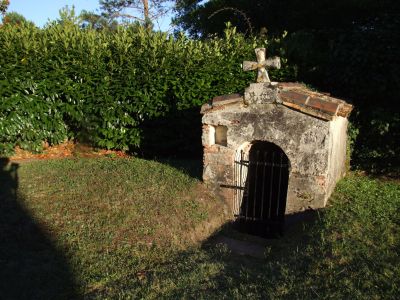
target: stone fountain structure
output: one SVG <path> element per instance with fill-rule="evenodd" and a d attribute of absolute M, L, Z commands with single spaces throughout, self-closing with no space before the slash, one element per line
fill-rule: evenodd
<path fill-rule="evenodd" d="M 257 222 L 270 223 L 282 222 L 285 215 L 303 211 L 309 209 L 317 209 L 325 206 L 337 182 L 346 173 L 346 160 L 348 118 L 353 106 L 344 101 L 310 89 L 299 83 L 281 83 L 271 82 L 267 72 L 267 68 L 280 68 L 280 61 L 277 57 L 265 59 L 265 48 L 256 49 L 257 62 L 243 62 L 243 70 L 258 70 L 257 82 L 252 84 L 241 94 L 217 96 L 201 108 L 203 128 L 202 141 L 204 149 L 203 181 L 218 194 L 226 200 L 236 218 Z"/>

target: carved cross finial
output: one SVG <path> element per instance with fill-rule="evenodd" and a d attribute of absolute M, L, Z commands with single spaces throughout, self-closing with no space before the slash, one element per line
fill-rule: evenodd
<path fill-rule="evenodd" d="M 273 68 L 280 69 L 281 65 L 279 57 L 275 57 L 267 59 L 268 60 L 265 59 L 266 55 L 266 49 L 264 48 L 256 48 L 255 51 L 257 59 L 257 62 L 245 61 L 243 63 L 243 70 L 246 71 L 254 70 L 258 69 L 257 83 L 258 82 L 267 83 L 271 82 L 267 72 L 267 68 Z"/>

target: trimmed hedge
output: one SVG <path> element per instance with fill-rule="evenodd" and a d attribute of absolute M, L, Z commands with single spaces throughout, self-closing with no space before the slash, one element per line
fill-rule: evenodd
<path fill-rule="evenodd" d="M 169 114 L 199 106 L 214 96 L 241 91 L 256 77 L 253 72 L 242 72 L 241 65 L 242 60 L 254 58 L 254 50 L 257 40 L 247 40 L 231 28 L 226 29 L 225 38 L 215 38 L 205 41 L 194 41 L 182 35 L 173 36 L 158 32 L 152 32 L 138 26 L 120 27 L 114 32 L 82 29 L 75 25 L 52 23 L 42 30 L 24 23 L 20 26 L 2 26 L 0 32 L 0 154 L 11 154 L 15 146 L 34 151 L 40 151 L 44 140 L 51 144 L 57 144 L 68 138 L 75 138 L 102 148 L 127 150 L 137 148 L 142 143 L 141 124 Z M 293 68 L 287 67 L 271 74 L 281 81 L 293 73 Z M 270 48 L 279 55 L 279 40 L 273 40 Z"/>

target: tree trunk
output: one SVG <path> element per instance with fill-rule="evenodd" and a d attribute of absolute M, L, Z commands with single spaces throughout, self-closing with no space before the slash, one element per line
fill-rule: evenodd
<path fill-rule="evenodd" d="M 151 31 L 152 28 L 152 22 L 149 13 L 149 5 L 148 1 L 150 0 L 142 0 L 143 5 L 144 19 L 144 27 Z"/>
<path fill-rule="evenodd" d="M 148 0 L 142 0 L 143 5 L 144 17 L 145 23 L 149 18 L 149 9 Z"/>

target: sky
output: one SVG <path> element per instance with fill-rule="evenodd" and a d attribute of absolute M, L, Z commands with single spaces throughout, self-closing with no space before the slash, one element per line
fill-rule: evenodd
<path fill-rule="evenodd" d="M 67 5 L 70 7 L 74 6 L 77 16 L 82 10 L 93 11 L 98 13 L 100 12 L 99 5 L 99 0 L 10 0 L 10 5 L 8 9 L 8 13 L 13 11 L 23 15 L 27 19 L 34 22 L 37 26 L 42 27 L 50 20 L 55 20 L 59 15 L 59 10 Z M 155 24 L 155 29 L 159 29 L 165 31 L 169 30 L 170 20 L 172 16 L 171 14 L 158 21 L 159 25 Z"/>

